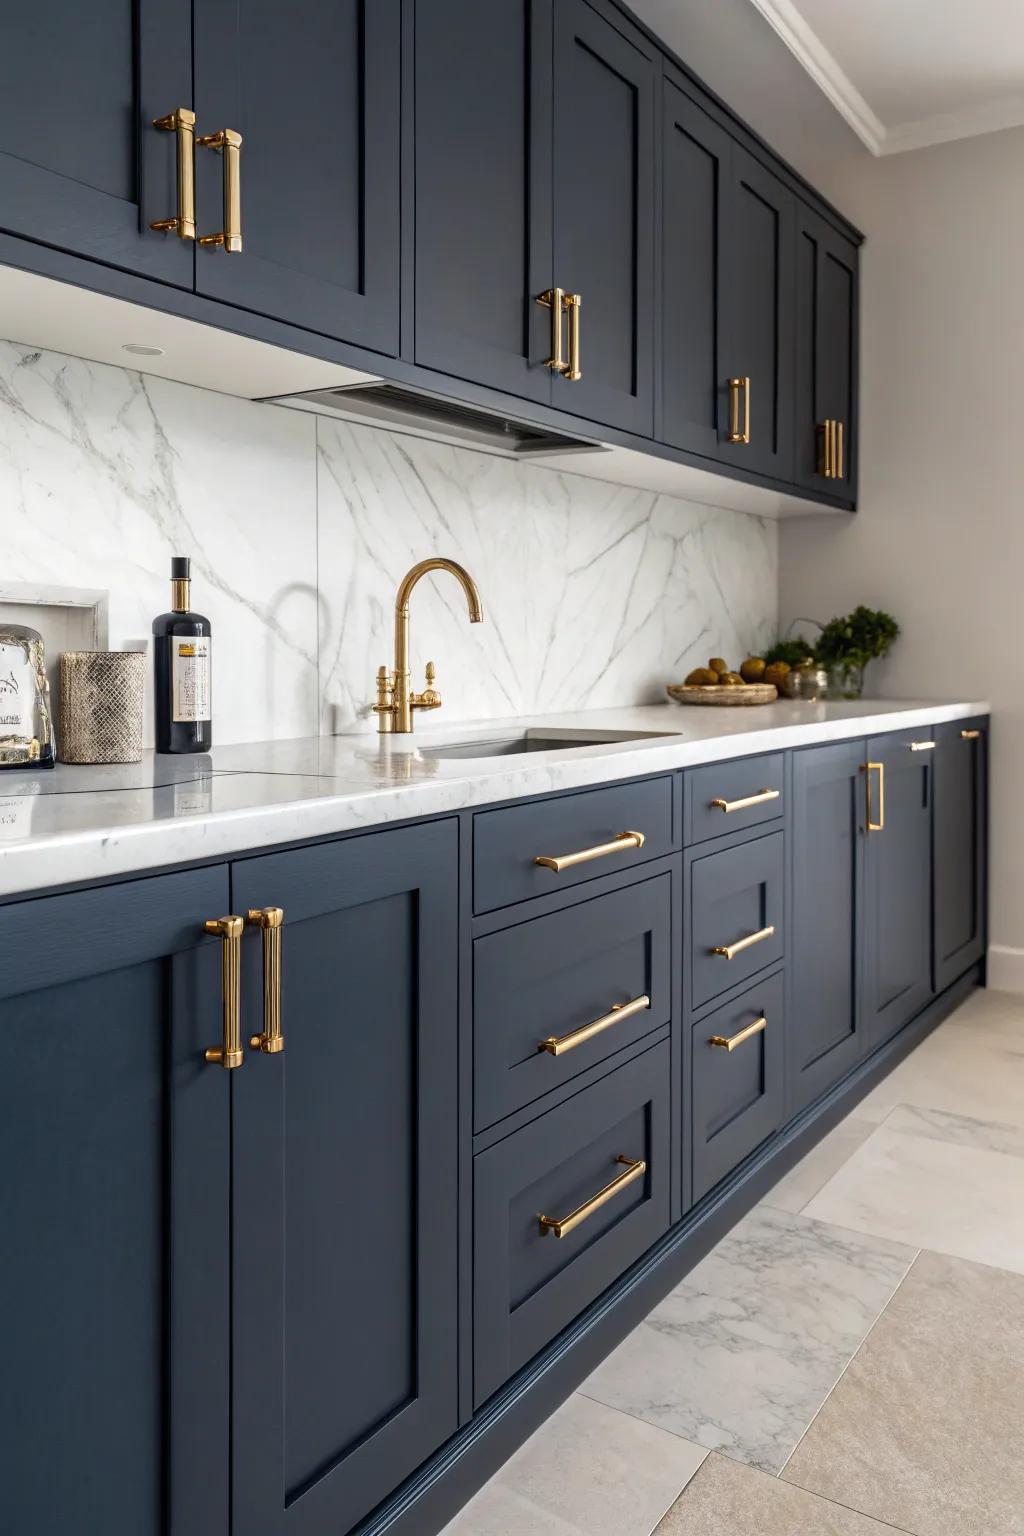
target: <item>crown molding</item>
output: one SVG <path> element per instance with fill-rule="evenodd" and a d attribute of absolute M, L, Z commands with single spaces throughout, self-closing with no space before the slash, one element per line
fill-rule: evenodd
<path fill-rule="evenodd" d="M 882 153 L 886 135 L 885 126 L 790 0 L 750 0 L 870 151 L 876 156 Z"/>
<path fill-rule="evenodd" d="M 889 155 L 1024 125 L 1024 94 L 1006 97 L 954 113 L 940 114 L 918 121 L 895 125 L 885 131 L 879 154 Z"/>

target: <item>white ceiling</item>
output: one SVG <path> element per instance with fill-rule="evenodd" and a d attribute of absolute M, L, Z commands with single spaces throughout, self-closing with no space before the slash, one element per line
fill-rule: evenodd
<path fill-rule="evenodd" d="M 873 154 L 886 154 L 1024 124 L 1024 0 L 751 0 Z"/>

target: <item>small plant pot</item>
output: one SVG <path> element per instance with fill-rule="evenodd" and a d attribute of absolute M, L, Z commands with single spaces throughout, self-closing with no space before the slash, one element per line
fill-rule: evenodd
<path fill-rule="evenodd" d="M 860 699 L 863 693 L 864 681 L 864 667 L 850 664 L 836 664 L 828 668 L 828 679 L 826 698 L 832 701 L 850 701 Z"/>

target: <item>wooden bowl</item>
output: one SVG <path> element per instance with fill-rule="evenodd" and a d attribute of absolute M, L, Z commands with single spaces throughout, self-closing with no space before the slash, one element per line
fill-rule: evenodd
<path fill-rule="evenodd" d="M 667 685 L 667 691 L 670 697 L 680 704 L 708 706 L 745 706 L 767 704 L 775 701 L 778 697 L 778 691 L 774 685 L 758 683 L 754 684 L 712 685 L 695 685 L 679 684 Z"/>

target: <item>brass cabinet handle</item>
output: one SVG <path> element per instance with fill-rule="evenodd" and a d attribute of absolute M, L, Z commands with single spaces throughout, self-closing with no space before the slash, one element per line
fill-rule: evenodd
<path fill-rule="evenodd" d="M 246 921 L 262 930 L 263 988 L 263 1032 L 250 1037 L 250 1047 L 265 1054 L 276 1054 L 285 1050 L 281 1018 L 281 968 L 283 909 L 275 906 L 261 909 L 249 909 Z"/>
<path fill-rule="evenodd" d="M 634 1160 L 620 1155 L 615 1158 L 615 1163 L 625 1165 L 625 1171 L 614 1178 L 596 1194 L 565 1217 L 560 1219 L 539 1215 L 540 1235 L 552 1234 L 557 1238 L 565 1237 L 613 1197 L 645 1174 L 647 1165 L 644 1159 Z"/>
<path fill-rule="evenodd" d="M 841 480 L 845 479 L 844 446 L 844 423 L 840 420 L 834 423 L 834 478 Z"/>
<path fill-rule="evenodd" d="M 223 156 L 223 227 L 220 232 L 200 237 L 199 244 L 203 246 L 219 246 L 229 253 L 240 253 L 243 248 L 241 220 L 240 155 L 242 136 L 233 130 L 225 129 L 214 134 L 197 137 L 195 145 L 221 151 Z"/>
<path fill-rule="evenodd" d="M 708 1044 L 713 1047 L 723 1048 L 730 1053 L 751 1038 L 765 1030 L 767 1026 L 767 1018 L 762 1015 L 734 1035 L 727 1037 L 716 1035 L 709 1037 Z"/>
<path fill-rule="evenodd" d="M 593 860 L 618 852 L 643 848 L 645 841 L 645 834 L 634 831 L 624 831 L 616 836 L 612 841 L 573 853 L 560 856 L 536 856 L 533 862 L 537 865 L 550 869 L 557 873 L 581 863 Z"/>
<path fill-rule="evenodd" d="M 915 741 L 910 743 L 910 750 L 915 753 L 920 752 L 928 752 L 936 749 L 936 743 L 933 741 Z"/>
<path fill-rule="evenodd" d="M 222 974 L 223 1046 L 205 1049 L 205 1060 L 230 1070 L 241 1066 L 244 1059 L 241 1041 L 240 973 L 241 943 L 244 921 L 240 916 L 231 915 L 207 921 L 204 926 L 207 933 L 222 938 Z"/>
<path fill-rule="evenodd" d="M 870 761 L 861 767 L 866 776 L 866 824 L 868 832 L 884 830 L 885 824 L 885 763 Z M 878 800 L 878 821 L 873 821 L 872 816 L 872 802 L 871 779 L 872 770 L 878 772 L 879 795 Z"/>
<path fill-rule="evenodd" d="M 651 1003 L 649 995 L 642 995 L 624 1004 L 615 1004 L 609 1012 L 587 1024 L 560 1037 L 550 1037 L 538 1043 L 538 1051 L 543 1051 L 557 1057 L 579 1046 L 616 1023 L 621 1022 L 639 1012 L 650 1008 Z"/>
<path fill-rule="evenodd" d="M 567 366 L 563 351 L 563 332 L 562 317 L 565 306 L 565 293 L 561 288 L 553 287 L 538 296 L 536 302 L 551 309 L 551 355 L 546 361 L 545 366 L 560 374 L 565 374 Z"/>
<path fill-rule="evenodd" d="M 721 798 L 715 798 L 710 801 L 710 807 L 722 810 L 726 815 L 774 800 L 780 797 L 781 792 L 776 789 L 765 788 L 755 794 L 732 801 L 728 801 Z"/>
<path fill-rule="evenodd" d="M 709 954 L 718 955 L 730 960 L 743 951 L 773 936 L 775 932 L 775 925 L 770 925 L 731 944 L 724 946 L 715 946 L 710 949 Z"/>
<path fill-rule="evenodd" d="M 728 378 L 728 384 L 730 395 L 730 423 L 727 442 L 739 444 L 749 444 L 751 440 L 750 413 L 750 396 L 751 392 L 749 376 Z M 744 414 L 742 431 L 740 425 L 740 393 L 742 389 L 744 400 Z"/>
<path fill-rule="evenodd" d="M 962 739 L 970 741 L 981 739 L 982 734 L 982 730 L 973 728 L 966 728 L 961 730 L 960 734 Z"/>
<path fill-rule="evenodd" d="M 835 422 L 827 418 L 818 428 L 818 457 L 817 472 L 825 478 L 835 478 L 836 471 L 835 434 Z"/>
<path fill-rule="evenodd" d="M 580 314 L 582 302 L 581 294 L 576 293 L 566 293 L 563 301 L 568 314 L 569 330 L 569 349 L 568 366 L 563 376 L 569 381 L 576 382 L 582 378 L 580 363 Z"/>
<path fill-rule="evenodd" d="M 177 213 L 175 217 L 153 221 L 150 228 L 159 231 L 174 231 L 182 240 L 194 240 L 196 236 L 194 171 L 194 129 L 196 114 L 190 109 L 179 107 L 173 112 L 153 121 L 153 126 L 160 130 L 174 132 L 176 136 Z"/>

